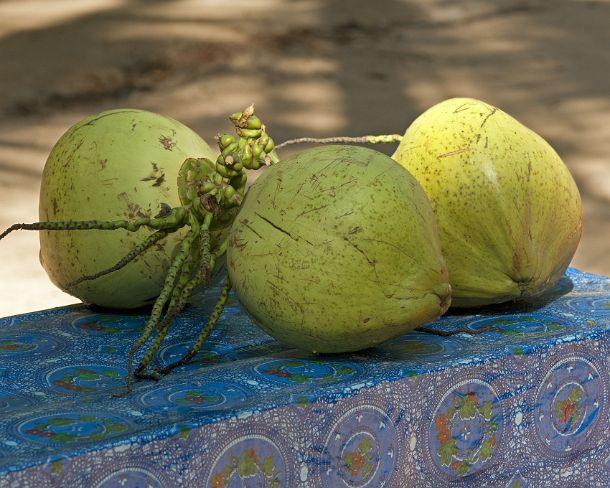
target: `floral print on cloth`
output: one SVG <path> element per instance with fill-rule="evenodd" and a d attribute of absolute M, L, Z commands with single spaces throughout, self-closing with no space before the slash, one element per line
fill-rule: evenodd
<path fill-rule="evenodd" d="M 426 327 L 430 333 L 412 332 L 373 349 L 350 354 L 316 356 L 286 348 L 257 328 L 232 297 L 209 341 L 195 359 L 158 382 L 136 382 L 131 396 L 110 398 L 124 387 L 127 350 L 142 330 L 147 314 L 102 312 L 79 305 L 0 319 L 0 487 L 57 486 L 105 488 L 168 487 L 191 486 L 219 488 L 463 486 L 532 487 L 610 486 L 610 415 L 608 365 L 610 354 L 610 279 L 570 269 L 553 290 L 535 300 L 474 310 L 473 314 L 451 312 Z M 185 354 L 211 309 L 218 286 L 199 294 L 175 322 L 165 344 L 153 361 L 161 367 Z"/>

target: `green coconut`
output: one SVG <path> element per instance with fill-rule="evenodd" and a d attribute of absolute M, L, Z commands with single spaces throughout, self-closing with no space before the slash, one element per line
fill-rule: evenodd
<path fill-rule="evenodd" d="M 54 146 L 44 168 L 41 185 L 39 211 L 40 221 L 58 221 L 135 219 L 156 216 L 163 203 L 173 208 L 181 206 L 177 183 L 178 173 L 186 158 L 205 157 L 215 161 L 216 155 L 208 144 L 188 127 L 170 118 L 146 111 L 131 109 L 119 109 L 105 112 L 86 118 L 69 129 Z M 151 303 L 159 294 L 176 248 L 184 237 L 186 230 L 182 229 L 171 234 L 125 267 L 97 279 L 84 281 L 73 287 L 66 286 L 82 277 L 111 267 L 150 235 L 154 231 L 146 226 L 132 232 L 124 229 L 47 231 L 40 231 L 40 261 L 53 283 L 63 290 L 87 303 L 116 308 L 132 308 Z"/>
<path fill-rule="evenodd" d="M 437 104 L 419 116 L 407 130 L 393 158 L 415 176 L 429 197 L 437 219 L 443 252 L 448 268 L 454 306 L 479 306 L 539 295 L 558 281 L 565 271 L 577 247 L 581 234 L 582 210 L 578 189 L 570 173 L 558 155 L 544 139 L 501 110 L 478 100 L 467 98 L 455 98 Z"/>
<path fill-rule="evenodd" d="M 388 157 L 376 151 L 352 146 L 326 146 L 308 150 L 284 160 L 268 169 L 251 187 L 230 230 L 227 260 L 230 279 L 242 306 L 265 331 L 284 344 L 317 353 L 332 353 L 361 350 L 399 336 L 444 313 L 450 303 L 450 290 L 433 212 L 422 188 L 410 174 Z"/>

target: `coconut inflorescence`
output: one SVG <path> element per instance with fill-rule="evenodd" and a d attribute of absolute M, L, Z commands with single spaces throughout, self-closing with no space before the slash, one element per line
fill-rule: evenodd
<path fill-rule="evenodd" d="M 261 327 L 278 340 L 288 345 L 318 353 L 354 351 L 373 346 L 400 335 L 444 313 L 450 303 L 450 290 L 433 212 L 421 187 L 411 175 L 387 156 L 373 150 L 351 146 L 326 146 L 305 151 L 281 161 L 267 170 L 251 187 L 231 228 L 227 258 L 230 278 L 241 304 Z"/>
<path fill-rule="evenodd" d="M 180 361 L 148 374 L 146 369 L 165 337 L 174 318 L 183 309 L 196 285 L 209 282 L 212 271 L 226 250 L 228 230 L 245 193 L 248 169 L 257 169 L 276 160 L 274 144 L 251 107 L 230 117 L 236 129 L 237 135 L 225 134 L 218 137 L 220 154 L 216 155 L 204 141 L 187 127 L 172 119 L 141 110 L 123 109 L 109 111 L 87 118 L 69 129 L 52 149 L 43 173 L 40 203 L 40 222 L 14 225 L 0 235 L 0 240 L 15 229 L 41 230 L 41 262 L 55 284 L 88 303 L 113 308 L 131 308 L 153 303 L 151 314 L 143 332 L 129 352 L 129 388 L 133 355 L 154 335 L 152 342 L 136 370 L 136 377 L 154 377 L 188 361 L 202 345 L 216 322 L 226 301 L 230 284 L 226 281 L 213 312 L 190 351 Z"/>

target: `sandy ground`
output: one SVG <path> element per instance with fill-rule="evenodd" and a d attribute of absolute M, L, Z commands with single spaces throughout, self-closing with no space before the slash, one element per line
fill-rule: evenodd
<path fill-rule="evenodd" d="M 216 133 L 230 128 L 226 115 L 253 102 L 277 141 L 303 136 L 402 132 L 414 117 L 434 103 L 452 96 L 473 96 L 499 106 L 547 138 L 565 160 L 579 185 L 585 208 L 585 232 L 573 266 L 610 276 L 610 1 L 511 1 L 387 0 L 381 3 L 364 0 L 232 0 L 183 1 L 135 0 L 0 0 L 0 229 L 14 222 L 36 221 L 40 174 L 51 146 L 68 127 L 86 115 L 114 107 L 137 107 L 166 114 L 187 123 L 211 142 Z M 0 243 L 0 317 L 75 302 L 52 286 L 38 263 L 38 241 L 35 232 L 15 233 Z"/>

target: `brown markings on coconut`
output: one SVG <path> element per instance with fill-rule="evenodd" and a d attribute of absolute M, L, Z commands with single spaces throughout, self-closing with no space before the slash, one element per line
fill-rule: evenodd
<path fill-rule="evenodd" d="M 375 151 L 345 146 L 334 146 L 306 151 L 281 162 L 264 173 L 251 188 L 231 229 L 228 254 L 229 272 L 241 303 L 260 325 L 277 339 L 291 346 L 318 352 L 335 352 L 366 348 L 409 330 L 424 320 L 438 316 L 443 310 L 439 306 L 449 290 L 431 209 L 421 188 L 408 174 L 387 157 Z M 422 253 L 421 268 L 409 279 L 411 263 L 407 264 L 399 249 L 412 246 Z M 405 300 L 394 291 L 405 284 L 405 280 L 416 280 L 405 288 L 418 290 L 412 300 Z M 381 234 L 393 245 L 374 243 L 374 238 Z M 280 180 L 283 188 L 281 194 L 275 191 Z M 400 224 L 389 224 L 396 214 Z M 282 249 L 272 255 L 268 249 Z"/>
<path fill-rule="evenodd" d="M 165 150 L 172 151 L 173 149 L 176 145 L 177 143 L 171 138 L 176 136 L 176 132 L 172 130 L 172 136 L 164 135 L 163 134 L 159 137 L 159 141 Z"/>

